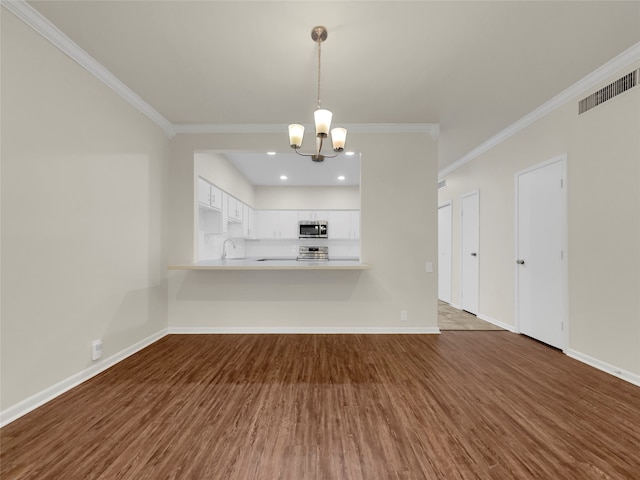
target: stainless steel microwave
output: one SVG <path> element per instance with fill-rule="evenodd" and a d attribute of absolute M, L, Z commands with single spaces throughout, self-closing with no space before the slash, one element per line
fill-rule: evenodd
<path fill-rule="evenodd" d="M 298 238 L 328 238 L 328 221 L 299 221 L 299 225 L 298 230 L 299 231 Z"/>

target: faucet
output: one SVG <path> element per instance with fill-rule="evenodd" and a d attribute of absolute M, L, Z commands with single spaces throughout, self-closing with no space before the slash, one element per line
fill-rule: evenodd
<path fill-rule="evenodd" d="M 228 238 L 224 240 L 223 244 L 223 248 L 221 257 L 222 259 L 226 258 L 227 253 L 226 250 L 226 246 L 227 242 L 231 242 L 231 245 L 232 243 L 234 249 L 236 248 L 235 244 L 231 238 Z"/>

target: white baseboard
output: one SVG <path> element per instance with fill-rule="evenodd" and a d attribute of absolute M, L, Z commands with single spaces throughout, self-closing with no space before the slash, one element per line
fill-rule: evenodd
<path fill-rule="evenodd" d="M 487 316 L 480 313 L 476 315 L 478 319 L 485 321 L 499 327 L 509 331 L 513 333 L 518 333 L 514 326 L 505 323 Z"/>
<path fill-rule="evenodd" d="M 640 387 L 640 375 L 638 375 L 620 368 L 614 366 L 602 361 L 572 349 L 567 349 L 563 352 L 570 357 L 621 379 Z"/>
<path fill-rule="evenodd" d="M 169 327 L 168 334 L 439 334 L 441 330 L 437 327 Z"/>
<path fill-rule="evenodd" d="M 167 330 L 164 329 L 101 361 L 84 370 L 79 372 L 56 384 L 0 412 L 0 427 L 4 426 L 59 396 L 69 390 L 86 381 L 153 343 L 167 335 Z"/>

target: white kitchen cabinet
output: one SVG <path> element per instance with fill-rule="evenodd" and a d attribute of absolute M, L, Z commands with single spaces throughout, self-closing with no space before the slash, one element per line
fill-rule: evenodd
<path fill-rule="evenodd" d="M 258 213 L 254 208 L 249 208 L 249 239 L 258 239 Z"/>
<path fill-rule="evenodd" d="M 279 212 L 276 210 L 262 210 L 258 212 L 258 239 L 274 239 L 278 238 L 279 232 Z"/>
<path fill-rule="evenodd" d="M 198 202 L 203 205 L 209 206 L 210 202 L 209 198 L 210 192 L 210 184 L 203 179 L 198 176 Z"/>
<path fill-rule="evenodd" d="M 258 234 L 257 238 L 262 239 L 296 239 L 298 236 L 298 212 L 293 210 L 260 210 L 257 212 L 258 226 Z"/>
<path fill-rule="evenodd" d="M 358 239 L 360 235 L 360 212 L 357 210 L 335 210 L 329 212 L 328 219 L 328 233 L 330 239 Z"/>
<path fill-rule="evenodd" d="M 228 203 L 227 210 L 228 218 L 230 222 L 236 222 L 241 223 L 243 219 L 243 208 L 244 204 L 231 195 L 228 195 Z"/>
<path fill-rule="evenodd" d="M 226 192 L 222 192 L 223 207 L 221 210 L 222 221 L 223 225 L 223 233 L 227 233 L 228 231 L 228 222 L 229 224 L 228 211 L 229 196 Z"/>
<path fill-rule="evenodd" d="M 280 228 L 281 238 L 294 239 L 298 239 L 298 212 L 289 210 L 281 210 L 280 213 Z"/>
<path fill-rule="evenodd" d="M 243 237 L 247 239 L 256 239 L 258 230 L 257 219 L 257 214 L 255 210 L 247 205 L 243 203 L 243 219 L 242 223 L 243 229 Z"/>
<path fill-rule="evenodd" d="M 243 238 L 250 238 L 250 220 L 249 209 L 248 205 L 243 205 L 243 215 L 242 230 L 242 234 Z"/>
<path fill-rule="evenodd" d="M 222 192 L 221 190 L 200 177 L 198 179 L 198 198 L 199 204 L 208 208 L 212 208 L 217 210 L 221 210 L 223 205 Z"/>
<path fill-rule="evenodd" d="M 298 213 L 298 221 L 327 221 L 329 212 L 320 210 L 299 210 Z"/>
<path fill-rule="evenodd" d="M 353 210 L 351 214 L 352 228 L 353 237 L 351 238 L 357 239 L 361 238 L 360 237 L 360 230 L 361 214 L 360 210 Z"/>

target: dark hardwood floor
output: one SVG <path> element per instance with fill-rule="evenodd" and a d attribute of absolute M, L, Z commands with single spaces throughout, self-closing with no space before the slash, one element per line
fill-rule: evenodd
<path fill-rule="evenodd" d="M 1 429 L 1 479 L 290 479 L 295 480 L 318 479 L 640 479 L 640 389 L 576 361 L 537 342 L 508 332 L 446 332 L 436 335 L 170 335 L 91 380 Z"/>

